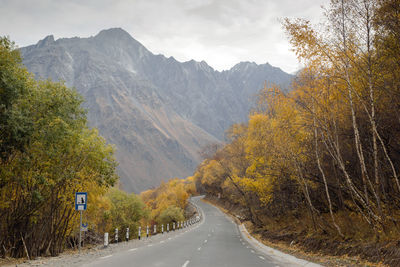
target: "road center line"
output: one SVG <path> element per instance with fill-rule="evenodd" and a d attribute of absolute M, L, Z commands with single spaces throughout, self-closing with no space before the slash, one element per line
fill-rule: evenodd
<path fill-rule="evenodd" d="M 164 241 L 160 241 L 160 243 L 164 243 Z"/>
<path fill-rule="evenodd" d="M 138 249 L 136 248 L 131 248 L 133 249 L 129 249 L 129 251 L 134 251 Z"/>
<path fill-rule="evenodd" d="M 189 262 L 189 260 L 188 260 L 181 266 L 183 267 L 187 267 L 187 266 Z"/>
<path fill-rule="evenodd" d="M 251 253 L 255 253 L 255 251 L 253 250 L 251 250 Z"/>
<path fill-rule="evenodd" d="M 106 259 L 107 258 L 112 257 L 112 255 L 108 255 L 106 256 L 100 257 L 100 259 Z"/>
<path fill-rule="evenodd" d="M 198 247 L 200 248 L 196 249 L 200 251 L 201 249 L 201 247 Z"/>
<path fill-rule="evenodd" d="M 259 256 L 260 259 L 265 260 L 265 258 L 261 256 Z"/>

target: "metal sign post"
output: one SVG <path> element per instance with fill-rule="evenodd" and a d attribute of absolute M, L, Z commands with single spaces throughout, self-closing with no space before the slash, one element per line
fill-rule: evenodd
<path fill-rule="evenodd" d="M 82 211 L 86 210 L 87 208 L 87 192 L 76 192 L 75 195 L 75 210 L 81 211 L 80 212 L 80 216 L 79 235 L 79 254 L 81 250 L 81 241 L 82 223 Z"/>

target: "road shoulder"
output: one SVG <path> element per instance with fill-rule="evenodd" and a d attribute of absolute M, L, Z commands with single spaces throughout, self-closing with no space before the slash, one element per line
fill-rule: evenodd
<path fill-rule="evenodd" d="M 246 230 L 249 236 L 260 244 L 268 248 L 273 250 L 287 255 L 310 264 L 317 264 L 315 265 L 302 265 L 305 266 L 347 266 L 351 267 L 360 266 L 383 266 L 381 265 L 372 263 L 352 258 L 325 255 L 306 252 L 296 245 L 290 246 L 283 243 L 277 243 L 262 239 L 259 235 L 253 233 L 253 225 L 249 222 L 242 223 L 236 216 L 233 212 L 224 208 L 225 207 L 213 199 L 204 198 L 201 200 L 216 207 L 233 220 L 237 224 L 239 229 L 241 228 L 239 226 L 243 224 L 243 226 Z"/>

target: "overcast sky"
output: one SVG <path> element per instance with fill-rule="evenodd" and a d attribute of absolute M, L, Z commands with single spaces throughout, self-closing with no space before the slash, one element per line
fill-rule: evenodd
<path fill-rule="evenodd" d="M 20 47 L 32 44 L 52 33 L 56 39 L 64 37 L 87 37 L 96 35 L 100 30 L 115 27 L 120 27 L 127 31 L 137 40 L 155 54 L 162 54 L 175 57 L 178 61 L 186 61 L 192 59 L 199 61 L 204 60 L 215 69 L 220 70 L 228 69 L 240 61 L 253 61 L 260 64 L 268 62 L 272 65 L 279 67 L 288 72 L 296 71 L 300 66 L 289 45 L 279 20 L 285 17 L 295 18 L 300 17 L 308 19 L 316 23 L 321 19 L 323 11 L 320 6 L 327 6 L 330 0 L 67 0 L 0 0 L 0 36 L 8 35 Z"/>

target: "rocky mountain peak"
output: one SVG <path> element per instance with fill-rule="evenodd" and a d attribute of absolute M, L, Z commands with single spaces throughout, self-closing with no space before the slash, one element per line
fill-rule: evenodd
<path fill-rule="evenodd" d="M 239 72 L 246 71 L 250 69 L 254 69 L 258 67 L 259 65 L 258 66 L 255 62 L 243 61 L 245 62 L 241 62 L 233 66 L 230 71 L 235 72 Z"/>
<path fill-rule="evenodd" d="M 109 29 L 103 30 L 98 33 L 94 38 L 96 40 L 100 40 L 104 42 L 111 43 L 128 43 L 132 44 L 133 43 L 138 46 L 144 46 L 136 40 L 126 31 L 121 28 L 111 28 Z"/>
<path fill-rule="evenodd" d="M 49 35 L 44 38 L 44 39 L 39 41 L 36 46 L 38 47 L 36 48 L 40 48 L 51 45 L 52 44 L 55 42 L 54 36 L 53 35 Z"/>

